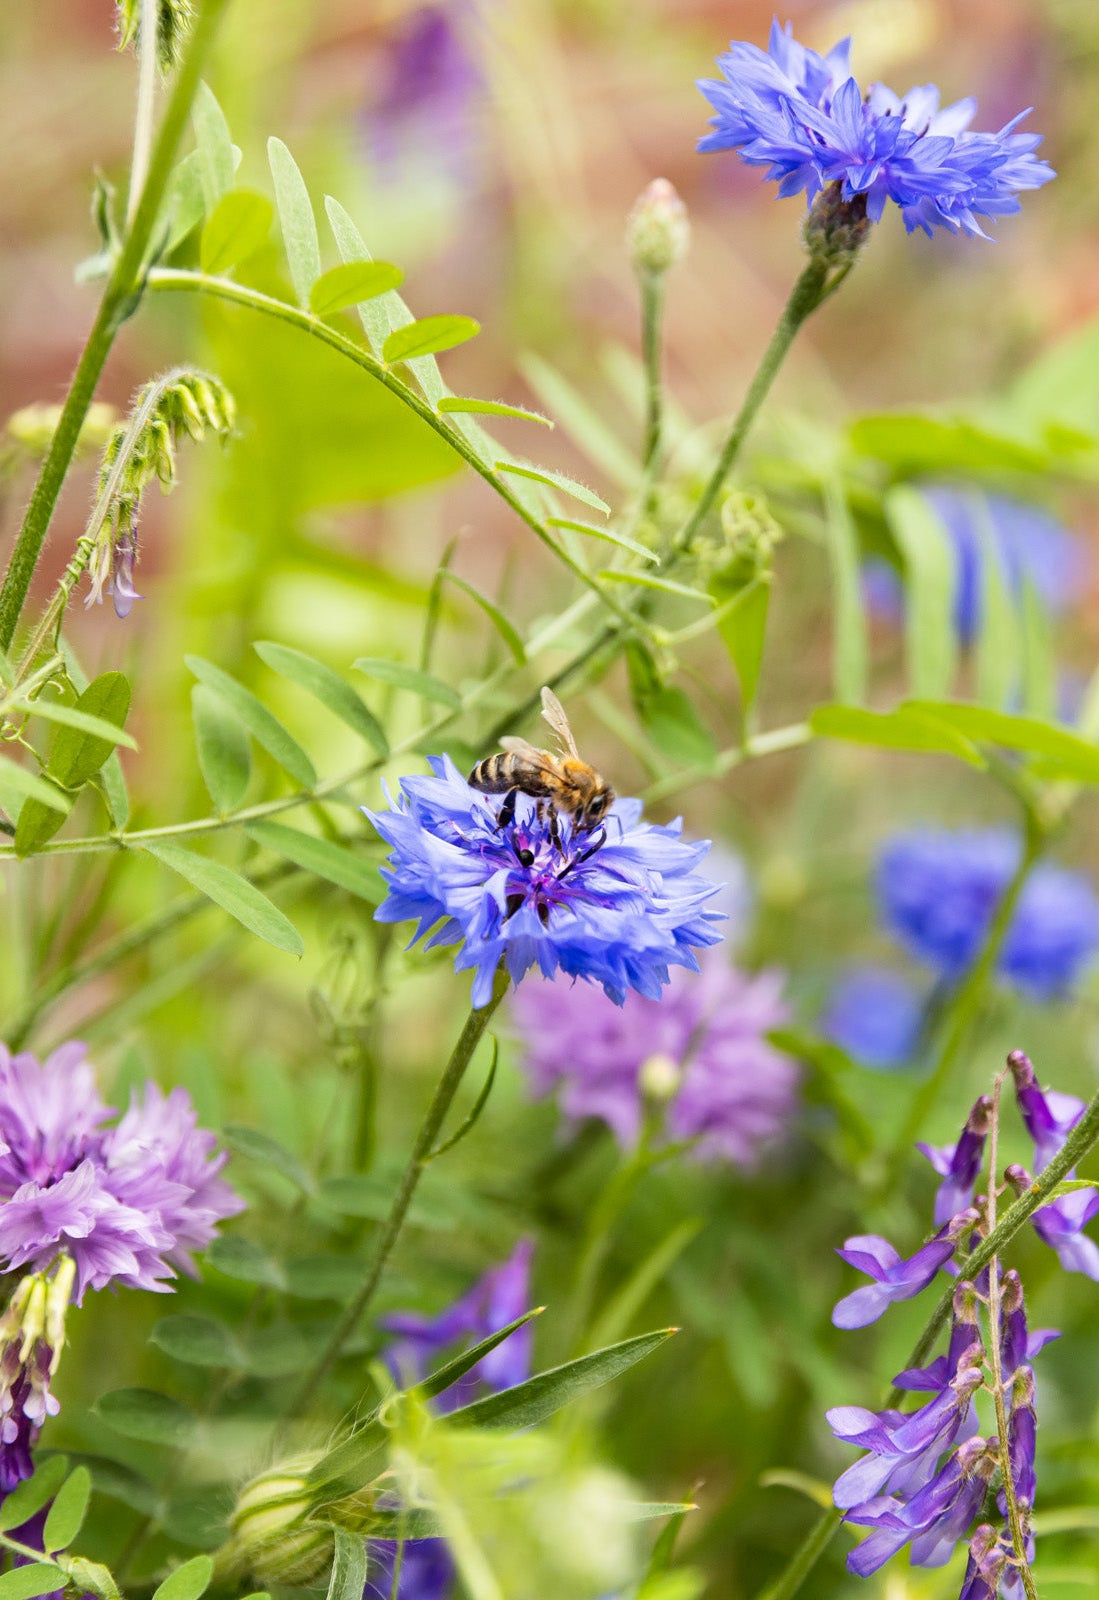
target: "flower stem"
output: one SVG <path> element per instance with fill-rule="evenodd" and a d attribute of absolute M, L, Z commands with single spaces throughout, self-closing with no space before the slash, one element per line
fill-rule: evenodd
<path fill-rule="evenodd" d="M 472 1010 L 443 1072 L 418 1133 L 408 1163 L 375 1247 L 373 1257 L 360 1289 L 343 1314 L 323 1352 L 306 1377 L 290 1406 L 289 1417 L 299 1416 L 310 1403 L 372 1301 L 386 1265 L 402 1229 L 415 1191 L 429 1161 L 448 1111 L 474 1053 L 492 1017 L 506 994 L 509 980 L 503 968 L 497 974 L 491 998 L 485 1006 Z"/>
<path fill-rule="evenodd" d="M 645 481 L 641 497 L 643 503 L 658 468 L 663 426 L 663 401 L 661 363 L 661 335 L 664 273 L 644 273 L 641 278 L 642 312 L 642 353 L 646 387 L 646 418 L 642 457 Z"/>
<path fill-rule="evenodd" d="M 228 0 L 206 0 L 196 18 L 150 158 L 147 176 L 120 252 L 114 264 L 32 494 L 0 591 L 0 650 L 10 648 L 61 489 L 67 475 L 82 426 L 118 329 L 136 308 L 143 286 L 143 268 L 176 152 L 200 78 L 202 67 Z"/>
<path fill-rule="evenodd" d="M 1026 1533 L 1017 1497 L 1011 1462 L 1008 1421 L 1005 1402 L 1001 1348 L 1001 1293 L 999 1259 L 994 1254 L 989 1265 L 989 1360 L 992 1372 L 994 1400 L 1002 1480 L 1018 1571 L 1028 1600 L 1039 1600 L 1026 1552 Z M 993 1090 L 993 1107 L 990 1127 L 987 1220 L 990 1235 L 995 1232 L 997 1219 L 998 1145 L 1000 1099 L 1005 1073 L 1001 1072 L 996 1078 Z"/>
<path fill-rule="evenodd" d="M 678 553 L 687 548 L 712 508 L 739 454 L 742 445 L 765 399 L 802 324 L 822 302 L 828 293 L 829 271 L 827 264 L 816 258 L 811 258 L 796 282 L 765 352 L 752 380 L 715 467 L 688 519 L 671 541 L 671 553 Z"/>
<path fill-rule="evenodd" d="M 132 225 L 147 174 L 151 155 L 156 92 L 159 0 L 141 0 L 137 48 L 139 67 L 137 99 L 126 217 L 127 227 Z"/>
<path fill-rule="evenodd" d="M 1017 1198 L 977 1247 L 958 1266 L 958 1277 L 971 1281 L 1000 1254 L 1038 1208 L 1047 1202 L 1059 1183 L 1099 1144 L 1099 1092 L 1095 1093 L 1062 1147 L 1021 1197 Z M 844 1517 L 837 1511 L 828 1511 L 819 1519 L 796 1550 L 778 1580 L 757 1595 L 757 1600 L 792 1600 L 841 1525 Z M 944 1292 L 914 1350 L 904 1364 L 905 1369 L 925 1366 L 952 1312 L 953 1285 Z M 885 1400 L 885 1409 L 895 1408 L 905 1396 L 905 1391 L 893 1388 Z"/>

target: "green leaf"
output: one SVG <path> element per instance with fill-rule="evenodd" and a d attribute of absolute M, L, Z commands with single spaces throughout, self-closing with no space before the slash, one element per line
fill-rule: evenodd
<path fill-rule="evenodd" d="M 449 1422 L 456 1427 L 480 1427 L 516 1430 L 538 1425 L 573 1400 L 610 1382 L 665 1343 L 678 1329 L 666 1328 L 627 1340 L 542 1373 L 524 1383 L 477 1401 L 449 1415 Z"/>
<path fill-rule="evenodd" d="M 1050 616 L 1033 582 L 1024 575 L 1022 588 L 1023 710 L 1028 716 L 1049 720 L 1056 716 L 1058 670 L 1053 642 Z"/>
<path fill-rule="evenodd" d="M 50 1456 L 38 1466 L 31 1477 L 20 1484 L 0 1502 L 0 1532 L 8 1532 L 30 1520 L 54 1497 L 67 1475 L 69 1463 L 66 1455 Z"/>
<path fill-rule="evenodd" d="M 35 1561 L 0 1575 L 0 1600 L 28 1600 L 64 1587 L 64 1575 L 56 1565 Z"/>
<path fill-rule="evenodd" d="M 1007 433 L 963 417 L 945 419 L 918 413 L 890 413 L 859 418 L 850 429 L 850 439 L 856 451 L 891 465 L 899 476 L 1000 474 L 1005 471 L 1042 472 L 1049 469 L 1050 451 Z"/>
<path fill-rule="evenodd" d="M 64 1570 L 74 1592 L 96 1596 L 98 1600 L 121 1600 L 120 1591 L 111 1571 L 102 1564 L 79 1556 L 65 1557 Z"/>
<path fill-rule="evenodd" d="M 66 815 L 71 808 L 72 800 L 53 784 L 20 766 L 5 755 L 0 754 L 0 783 L 17 795 L 35 800 L 50 810 Z"/>
<path fill-rule="evenodd" d="M 345 209 L 329 195 L 325 201 L 325 209 L 340 256 L 345 264 L 370 263 L 372 257 L 358 229 Z M 368 342 L 375 354 L 380 355 L 385 340 L 394 325 L 391 310 L 400 297 L 393 294 L 357 303 L 358 313 Z"/>
<path fill-rule="evenodd" d="M 96 677 L 79 696 L 74 707 L 61 707 L 65 714 L 60 720 L 62 724 L 52 743 L 47 769 L 50 776 L 67 788 L 78 788 L 99 771 L 116 745 L 124 743 L 130 748 L 137 749 L 136 742 L 122 732 L 131 701 L 131 687 L 122 672 L 111 671 Z M 89 724 L 99 724 L 112 731 L 101 737 L 91 730 Z M 89 722 L 82 727 L 73 718 L 87 718 Z"/>
<path fill-rule="evenodd" d="M 637 702 L 637 710 L 648 737 L 660 752 L 676 763 L 687 766 L 697 766 L 707 770 L 712 768 L 717 753 L 714 741 L 690 699 L 683 690 L 673 686 L 660 686 L 643 695 Z"/>
<path fill-rule="evenodd" d="M 459 396 L 444 396 L 437 404 L 436 409 L 439 413 L 482 414 L 507 417 L 534 422 L 552 429 L 556 426 L 551 419 L 540 413 L 507 403 Z"/>
<path fill-rule="evenodd" d="M 125 828 L 130 818 L 131 811 L 128 791 L 119 756 L 117 751 L 113 751 L 105 763 L 101 771 L 101 779 L 105 801 L 114 827 L 120 830 Z"/>
<path fill-rule="evenodd" d="M 192 151 L 177 164 L 171 173 L 162 203 L 157 235 L 167 229 L 164 255 L 170 256 L 202 220 L 206 212 L 202 153 L 197 149 Z"/>
<path fill-rule="evenodd" d="M 55 1498 L 47 1516 L 43 1533 L 43 1549 L 50 1554 L 67 1548 L 77 1536 L 83 1524 L 91 1493 L 91 1476 L 86 1466 L 78 1466 L 62 1485 Z"/>
<path fill-rule="evenodd" d="M 208 1587 L 213 1576 L 214 1564 L 210 1556 L 201 1553 L 183 1563 L 172 1571 L 153 1592 L 152 1600 L 198 1600 Z"/>
<path fill-rule="evenodd" d="M 842 483 L 830 477 L 825 486 L 825 524 L 832 579 L 833 611 L 833 680 L 835 697 L 840 703 L 861 704 L 866 696 L 868 668 L 868 647 L 866 621 L 862 601 L 862 587 L 857 534 Z"/>
<path fill-rule="evenodd" d="M 312 1467 L 306 1477 L 307 1490 L 315 1505 L 322 1505 L 357 1492 L 379 1474 L 388 1453 L 388 1434 L 375 1415 L 339 1444 L 324 1454 Z"/>
<path fill-rule="evenodd" d="M 969 740 L 989 743 L 1024 752 L 1056 767 L 1055 776 L 1091 783 L 1099 783 L 1099 746 L 1081 738 L 1069 730 L 1039 719 L 951 701 L 914 701 L 902 706 L 901 710 L 924 714 L 952 728 Z"/>
<path fill-rule="evenodd" d="M 689 1218 L 676 1224 L 645 1258 L 602 1308 L 591 1330 L 590 1343 L 599 1347 L 612 1342 L 620 1337 L 681 1253 L 697 1236 L 703 1225 L 700 1218 Z"/>
<path fill-rule="evenodd" d="M 244 798 L 251 776 L 251 755 L 247 732 L 233 711 L 217 693 L 199 683 L 193 686 L 191 697 L 197 757 L 204 782 L 214 804 L 221 814 L 231 812 Z"/>
<path fill-rule="evenodd" d="M 611 508 L 604 500 L 583 484 L 563 473 L 525 463 L 507 460 L 497 460 L 494 464 L 495 471 L 517 476 L 537 482 L 559 491 L 609 516 Z"/>
<path fill-rule="evenodd" d="M 278 948 L 297 956 L 304 954 L 304 943 L 296 928 L 272 902 L 249 882 L 218 861 L 201 856 L 169 840 L 156 840 L 143 843 L 142 847 L 147 853 L 178 874 L 258 937 Z"/>
<path fill-rule="evenodd" d="M 939 717 L 935 703 L 909 703 L 893 712 L 877 713 L 865 709 L 839 705 L 828 705 L 816 708 L 808 719 L 813 735 L 880 747 L 920 752 L 948 754 L 980 768 L 986 765 L 973 743 L 955 726 Z"/>
<path fill-rule="evenodd" d="M 17 856 L 24 857 L 33 855 L 58 832 L 65 819 L 55 810 L 42 804 L 35 798 L 28 798 L 22 804 L 19 810 L 13 842 Z"/>
<path fill-rule="evenodd" d="M 356 1257 L 324 1253 L 294 1259 L 287 1263 L 287 1287 L 290 1294 L 298 1298 L 308 1300 L 332 1300 L 342 1303 L 348 1301 L 361 1285 L 364 1267 Z"/>
<path fill-rule="evenodd" d="M 1017 691 L 1019 679 L 1019 630 L 1017 613 L 1008 588 L 1003 557 L 993 526 L 988 497 L 975 491 L 970 496 L 970 516 L 977 535 L 980 555 L 980 587 L 979 626 L 974 648 L 976 696 L 981 704 L 1003 709 Z"/>
<path fill-rule="evenodd" d="M 334 1557 L 326 1600 L 362 1600 L 366 1580 L 367 1568 L 366 1543 L 361 1534 L 356 1535 L 338 1526 L 334 1531 Z"/>
<path fill-rule="evenodd" d="M 451 349 L 475 337 L 480 331 L 480 324 L 473 318 L 457 314 L 444 314 L 418 319 L 394 329 L 383 342 L 382 355 L 385 362 L 391 364 Z"/>
<path fill-rule="evenodd" d="M 443 573 L 443 578 L 460 588 L 474 600 L 493 624 L 509 650 L 516 665 L 523 666 L 526 662 L 525 649 L 518 633 L 500 609 L 470 583 L 447 568 Z"/>
<path fill-rule="evenodd" d="M 207 214 L 212 213 L 219 200 L 234 186 L 235 162 L 229 127 L 221 107 L 208 84 L 200 82 L 192 107 L 191 116 L 196 138 L 202 189 Z"/>
<path fill-rule="evenodd" d="M 597 575 L 601 580 L 613 581 L 661 592 L 682 598 L 701 602 L 712 610 L 715 606 L 715 601 L 712 595 L 705 591 L 667 579 L 660 578 L 643 573 L 611 569 L 601 569 Z"/>
<path fill-rule="evenodd" d="M 374 864 L 355 855 L 347 848 L 326 839 L 270 821 L 260 821 L 247 825 L 246 832 L 255 842 L 319 877 L 333 883 L 373 905 L 379 904 L 385 895 L 385 885 Z"/>
<path fill-rule="evenodd" d="M 341 1174 L 324 1179 L 319 1186 L 319 1199 L 341 1214 L 368 1218 L 375 1221 L 385 1221 L 392 1207 L 394 1184 L 389 1178 L 374 1174 Z M 449 1230 L 457 1225 L 452 1206 L 425 1194 L 422 1184 L 420 1191 L 410 1204 L 406 1215 L 409 1225 L 422 1228 Z"/>
<path fill-rule="evenodd" d="M 75 1458 L 89 1468 L 93 1489 L 97 1493 L 118 1501 L 145 1515 L 155 1513 L 159 1499 L 158 1492 L 147 1479 L 130 1467 L 108 1458 L 82 1452 Z"/>
<path fill-rule="evenodd" d="M 233 1151 L 277 1172 L 293 1184 L 303 1194 L 312 1194 L 316 1191 L 313 1179 L 296 1158 L 276 1140 L 263 1132 L 242 1125 L 228 1124 L 222 1130 L 222 1141 Z"/>
<path fill-rule="evenodd" d="M 214 692 L 228 705 L 260 745 L 305 789 L 312 789 L 316 782 L 316 772 L 308 755 L 272 713 L 246 688 L 222 669 L 200 657 L 188 655 L 183 659 L 193 675 Z"/>
<path fill-rule="evenodd" d="M 220 1234 L 212 1241 L 206 1252 L 206 1260 L 225 1276 L 235 1280 L 261 1285 L 283 1291 L 287 1285 L 282 1266 L 251 1241 L 237 1234 Z"/>
<path fill-rule="evenodd" d="M 193 1419 L 190 1412 L 176 1400 L 157 1391 L 139 1387 L 128 1387 L 111 1391 L 101 1396 L 94 1404 L 93 1411 L 105 1420 L 115 1432 L 125 1437 L 151 1443 L 177 1446 L 187 1442 L 193 1430 Z"/>
<path fill-rule="evenodd" d="M 215 1319 L 193 1313 L 179 1313 L 162 1318 L 155 1324 L 149 1336 L 149 1341 L 175 1359 L 184 1363 L 205 1368 L 232 1368 L 238 1364 L 239 1357 L 233 1339 L 223 1324 Z"/>
<path fill-rule="evenodd" d="M 461 709 L 461 700 L 456 692 L 431 674 L 410 667 L 405 664 L 377 658 L 359 658 L 353 663 L 354 669 L 372 678 L 411 692 L 455 710 Z"/>
<path fill-rule="evenodd" d="M 379 261 L 351 261 L 342 263 L 321 275 L 312 286 L 309 296 L 309 309 L 316 316 L 323 318 L 370 300 L 397 288 L 403 280 L 402 270 L 391 263 Z"/>
<path fill-rule="evenodd" d="M 317 226 L 307 188 L 298 166 L 284 142 L 272 136 L 267 143 L 268 157 L 291 278 L 299 304 L 304 308 L 309 308 L 312 286 L 320 276 L 321 264 Z"/>
<path fill-rule="evenodd" d="M 542 1313 L 544 1308 L 536 1307 L 491 1334 L 431 1374 L 415 1387 L 415 1392 L 427 1401 L 436 1397 L 448 1389 L 514 1332 Z"/>
<path fill-rule="evenodd" d="M 274 214 L 271 204 L 264 196 L 255 192 L 241 189 L 228 191 L 220 199 L 204 225 L 200 242 L 200 265 L 204 273 L 214 275 L 224 274 L 262 248 L 268 239 Z"/>
<path fill-rule="evenodd" d="M 241 1358 L 241 1365 L 249 1372 L 266 1379 L 302 1375 L 313 1352 L 312 1342 L 305 1331 L 291 1324 L 277 1324 L 256 1330 L 247 1340 Z"/>
<path fill-rule="evenodd" d="M 545 519 L 548 526 L 556 527 L 594 537 L 640 556 L 651 563 L 660 564 L 660 556 L 642 544 L 610 528 L 603 528 L 586 523 L 554 516 Z"/>
<path fill-rule="evenodd" d="M 957 648 L 954 614 L 956 573 L 953 547 L 941 522 L 925 498 L 914 489 L 901 485 L 888 491 L 883 501 L 885 516 L 906 564 L 906 647 L 909 678 L 914 698 L 929 699 L 948 694 L 954 676 Z"/>
<path fill-rule="evenodd" d="M 274 642 L 260 641 L 253 646 L 261 659 L 276 673 L 298 684 L 369 743 L 380 756 L 387 757 L 389 748 L 386 736 L 377 720 L 355 692 L 331 667 L 303 652 Z"/>
<path fill-rule="evenodd" d="M 716 580 L 711 587 L 712 597 L 724 603 L 721 616 L 717 621 L 717 628 L 735 669 L 740 684 L 743 718 L 748 719 L 754 705 L 758 689 L 765 643 L 770 594 L 770 577 L 761 576 L 728 595 L 720 580 Z"/>
<path fill-rule="evenodd" d="M 120 727 L 108 720 L 80 709 L 81 696 L 75 706 L 39 699 L 29 702 L 17 702 L 12 709 L 42 718 L 47 721 L 92 737 L 107 747 L 107 754 L 116 744 L 134 750 L 138 748 L 136 741 Z M 122 674 L 111 673 L 103 675 L 108 678 L 121 679 L 126 688 L 128 701 L 128 685 Z M 105 755 L 93 770 L 97 770 Z"/>

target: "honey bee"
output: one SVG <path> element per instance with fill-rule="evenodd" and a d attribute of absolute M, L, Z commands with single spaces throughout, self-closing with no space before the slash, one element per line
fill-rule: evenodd
<path fill-rule="evenodd" d="M 479 762 L 468 776 L 469 785 L 483 793 L 505 795 L 498 817 L 498 827 L 506 827 L 513 821 L 519 793 L 549 802 L 551 831 L 556 839 L 556 815 L 571 815 L 577 832 L 589 832 L 599 827 L 615 798 L 614 791 L 592 767 L 581 759 L 565 712 L 555 694 L 546 686 L 541 692 L 543 715 L 561 744 L 557 753 L 537 748 L 521 738 L 511 737 L 501 739 L 502 751 Z"/>

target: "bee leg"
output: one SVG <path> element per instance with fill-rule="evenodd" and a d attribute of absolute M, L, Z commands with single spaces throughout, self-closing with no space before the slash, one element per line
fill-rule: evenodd
<path fill-rule="evenodd" d="M 607 836 L 605 829 L 600 829 L 598 834 L 589 848 L 571 860 L 557 876 L 559 881 L 576 867 L 583 863 L 596 853 L 606 841 Z"/>
<path fill-rule="evenodd" d="M 549 830 L 551 841 L 559 854 L 563 853 L 559 824 L 559 818 L 556 808 L 550 803 L 548 811 Z"/>
<path fill-rule="evenodd" d="M 512 824 L 514 820 L 518 795 L 522 791 L 517 787 L 512 787 L 506 793 L 497 818 L 497 831 L 501 831 Z"/>

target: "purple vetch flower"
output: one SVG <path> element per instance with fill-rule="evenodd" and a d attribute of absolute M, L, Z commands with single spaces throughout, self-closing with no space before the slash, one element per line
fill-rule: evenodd
<path fill-rule="evenodd" d="M 129 615 L 134 601 L 144 598 L 135 588 L 134 575 L 138 553 L 136 521 L 133 510 L 120 511 L 118 522 L 108 530 L 109 536 L 100 538 L 90 564 L 91 587 L 85 601 L 85 608 L 102 603 L 104 592 L 112 597 L 116 616 L 123 620 Z"/>
<path fill-rule="evenodd" d="M 1003 1274 L 1001 1297 L 1002 1324 L 1001 1363 L 1005 1383 L 1012 1380 L 1017 1370 L 1033 1360 L 1047 1344 L 1061 1336 L 1056 1329 L 1037 1329 L 1032 1333 L 1028 1331 L 1022 1283 L 1017 1270 L 1011 1269 Z"/>
<path fill-rule="evenodd" d="M 395 1600 L 448 1600 L 454 1591 L 456 1568 L 445 1539 L 437 1537 L 406 1541 L 404 1548 Z M 363 1600 L 393 1600 L 392 1583 L 398 1545 L 395 1541 L 371 1540 L 368 1544 L 368 1568 Z"/>
<path fill-rule="evenodd" d="M 954 1254 L 957 1239 L 975 1224 L 979 1217 L 975 1210 L 967 1210 L 955 1217 L 911 1257 L 905 1260 L 885 1238 L 873 1235 L 850 1237 L 836 1253 L 846 1262 L 875 1280 L 845 1297 L 833 1309 L 832 1322 L 838 1328 L 853 1329 L 865 1326 L 877 1320 L 891 1303 L 911 1298 L 920 1293 Z"/>
<path fill-rule="evenodd" d="M 1072 1192 L 1042 1206 L 1031 1215 L 1030 1221 L 1038 1237 L 1056 1252 L 1061 1264 L 1066 1270 L 1081 1272 L 1099 1283 L 1099 1246 L 1081 1231 L 1099 1212 L 1099 1190 L 1089 1188 Z M 1033 1180 L 1027 1169 L 1019 1164 L 1012 1164 L 1005 1169 L 1005 1177 L 1017 1196 L 1022 1196 L 1031 1187 Z"/>
<path fill-rule="evenodd" d="M 766 52 L 747 42 L 734 42 L 718 62 L 723 78 L 700 81 L 699 87 L 714 109 L 710 133 L 699 142 L 700 151 L 737 150 L 744 162 L 765 167 L 767 179 L 779 182 L 780 197 L 804 191 L 810 204 L 825 186 L 836 184 L 844 202 L 860 201 L 871 221 L 879 221 L 888 201 L 897 205 L 909 233 L 920 227 L 930 235 L 936 226 L 986 237 L 978 220 L 1019 211 L 1017 191 L 1040 187 L 1055 175 L 1050 167 L 1034 155 L 1040 136 L 1015 132 L 1025 112 L 993 134 L 969 131 L 977 104 L 970 98 L 941 109 L 938 90 L 932 84 L 911 89 L 903 99 L 880 83 L 864 94 L 850 72 L 848 39 L 823 56 L 799 44 L 775 19 Z"/>
<path fill-rule="evenodd" d="M 1036 1486 L 1035 1465 L 1036 1443 L 1035 1388 L 1033 1371 L 1029 1366 L 1022 1366 L 1016 1371 L 1012 1382 L 1011 1409 L 1008 1432 L 1011 1473 L 1018 1501 L 1029 1508 L 1033 1506 Z M 1002 1509 L 1006 1516 L 1006 1498 Z"/>
<path fill-rule="evenodd" d="M 379 92 L 365 120 L 375 167 L 382 178 L 392 183 L 408 177 L 410 168 L 443 165 L 457 181 L 471 178 L 477 142 L 477 103 L 483 91 L 483 75 L 471 44 L 478 21 L 474 6 L 466 0 L 423 4 L 401 19 L 388 47 Z"/>
<path fill-rule="evenodd" d="M 367 814 L 393 852 L 382 871 L 389 893 L 375 915 L 383 922 L 417 921 L 416 939 L 435 929 L 428 946 L 457 944 L 456 970 L 474 969 L 473 1005 L 486 1006 L 501 961 L 516 984 L 533 965 L 549 978 L 557 972 L 599 984 L 619 1003 L 631 989 L 655 999 L 667 983 L 671 965 L 698 970 L 694 949 L 718 943 L 720 917 L 708 906 L 717 888 L 695 872 L 709 845 L 684 843 L 679 822 L 666 827 L 642 822 L 641 801 L 619 798 L 597 831 L 578 831 L 570 817 L 557 817 L 530 797 L 520 794 L 512 822 L 498 826 L 501 799 L 474 791 L 447 757 L 428 757 L 431 775 L 401 779 L 401 797 L 391 810 Z"/>
<path fill-rule="evenodd" d="M 49 1388 L 65 1343 L 65 1316 L 72 1297 L 75 1272 L 73 1260 L 61 1256 L 47 1272 L 24 1276 L 14 1287 L 9 1303 L 0 1317 L 0 1495 L 5 1495 L 33 1473 L 32 1449 L 47 1418 L 58 1413 L 60 1406 Z"/>
<path fill-rule="evenodd" d="M 997 1461 L 996 1441 L 973 1436 L 951 1453 L 942 1467 L 905 1502 L 894 1496 L 874 1498 L 846 1513 L 847 1521 L 876 1530 L 847 1556 L 847 1569 L 857 1576 L 869 1577 L 905 1545 L 912 1545 L 912 1564 L 928 1567 L 944 1566 L 980 1508 Z"/>
<path fill-rule="evenodd" d="M 973 963 L 1018 863 L 1021 841 L 1006 829 L 972 829 L 953 832 L 920 829 L 894 834 L 880 853 L 876 874 L 877 895 L 884 922 L 911 955 L 929 964 L 943 979 L 955 983 Z M 1029 874 L 1011 920 L 999 960 L 999 971 L 1016 989 L 1037 1000 L 1049 1000 L 1071 988 L 1099 948 L 1099 899 L 1082 875 L 1042 862 Z"/>
<path fill-rule="evenodd" d="M 1084 1113 L 1085 1103 L 1077 1097 L 1051 1090 L 1042 1090 L 1037 1082 L 1031 1062 L 1023 1050 L 1013 1050 L 1008 1057 L 1008 1065 L 1011 1070 L 1018 1105 L 1027 1130 L 1035 1145 L 1035 1170 L 1040 1173 L 1062 1148 L 1068 1135 Z"/>
<path fill-rule="evenodd" d="M 512 1010 L 524 1042 L 524 1062 L 536 1094 L 559 1091 L 561 1107 L 570 1119 L 593 1117 L 606 1122 L 624 1148 L 635 1144 L 641 1132 L 647 1098 L 663 1102 L 665 1131 L 675 1140 L 697 1140 L 693 1152 L 699 1159 L 726 1160 L 747 1168 L 786 1130 L 794 1111 L 797 1070 L 793 1062 L 767 1041 L 767 1033 L 787 1021 L 780 974 L 772 971 L 750 976 L 731 967 L 719 952 L 704 956 L 699 974 L 676 972 L 659 1001 L 631 993 L 620 1007 L 591 987 L 531 982 L 516 993 Z"/>
<path fill-rule="evenodd" d="M 986 1139 L 991 1122 L 993 1104 L 990 1096 L 980 1096 L 971 1111 L 959 1139 L 954 1146 L 936 1147 L 920 1142 L 916 1147 L 924 1154 L 943 1181 L 936 1193 L 933 1222 L 940 1228 L 954 1216 L 972 1205 L 976 1182 L 980 1173 Z"/>
<path fill-rule="evenodd" d="M 918 1043 L 923 1017 L 923 1001 L 908 981 L 890 969 L 874 966 L 858 966 L 843 974 L 832 990 L 820 1024 L 822 1034 L 862 1064 L 879 1069 L 895 1068 L 910 1060 Z"/>

